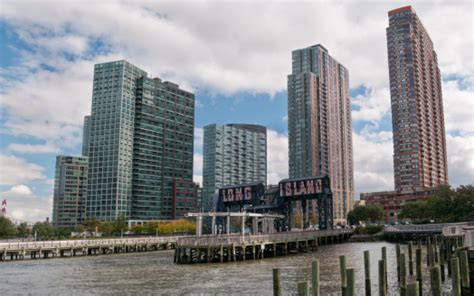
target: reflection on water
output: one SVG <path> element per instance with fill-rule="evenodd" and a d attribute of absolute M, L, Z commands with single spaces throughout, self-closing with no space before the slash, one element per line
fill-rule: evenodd
<path fill-rule="evenodd" d="M 160 295 L 272 295 L 272 268 L 281 268 L 282 284 L 284 295 L 296 294 L 297 281 L 311 280 L 311 258 L 319 258 L 321 273 L 321 295 L 340 295 L 339 255 L 346 255 L 347 268 L 356 268 L 356 281 L 357 295 L 364 295 L 363 250 L 371 250 L 371 272 L 373 295 L 378 295 L 378 261 L 381 257 L 381 246 L 387 246 L 388 264 L 388 282 L 390 295 L 398 295 L 396 272 L 395 245 L 384 242 L 370 243 L 350 243 L 320 247 L 318 251 L 287 257 L 271 258 L 263 260 L 216 264 L 174 265 L 172 251 L 120 254 L 105 256 L 20 261 L 0 263 L 0 295 L 79 295 L 90 294 L 113 295 L 151 294 Z M 424 290 L 429 289 L 427 270 L 425 270 Z M 407 253 L 406 246 L 402 246 L 402 252 Z"/>

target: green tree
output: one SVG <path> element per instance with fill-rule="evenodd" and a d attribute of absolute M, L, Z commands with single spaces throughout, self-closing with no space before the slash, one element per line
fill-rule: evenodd
<path fill-rule="evenodd" d="M 18 232 L 17 229 L 13 223 L 9 218 L 2 216 L 0 216 L 0 238 L 7 238 L 14 237 L 16 236 Z"/>
<path fill-rule="evenodd" d="M 356 208 L 349 212 L 347 218 L 350 224 L 354 225 L 358 225 L 361 223 L 359 222 L 364 222 L 368 221 L 366 206 L 360 206 Z"/>
<path fill-rule="evenodd" d="M 371 204 L 366 206 L 366 210 L 367 220 L 370 222 L 374 222 L 383 221 L 385 216 L 385 214 L 383 206 L 380 204 Z"/>
<path fill-rule="evenodd" d="M 31 230 L 28 226 L 26 222 L 23 222 L 19 224 L 17 228 L 18 232 L 18 236 L 22 238 L 25 238 L 31 235 Z"/>
<path fill-rule="evenodd" d="M 112 222 L 113 226 L 113 231 L 114 235 L 120 235 L 128 230 L 128 226 L 126 222 L 126 220 L 124 216 L 120 215 L 116 220 Z"/>
<path fill-rule="evenodd" d="M 101 225 L 101 221 L 94 216 L 86 220 L 81 224 L 86 228 L 84 229 L 90 232 L 95 232 L 96 230 L 101 231 L 100 227 Z"/>
<path fill-rule="evenodd" d="M 53 227 L 48 221 L 43 221 L 45 222 L 36 222 L 33 227 L 32 232 L 37 234 L 36 235 L 37 239 L 43 240 L 50 239 L 54 237 L 55 231 Z"/>
<path fill-rule="evenodd" d="M 113 223 L 112 221 L 104 221 L 106 222 L 102 222 L 100 228 L 103 236 L 111 236 L 113 233 L 114 228 Z"/>
<path fill-rule="evenodd" d="M 145 227 L 142 225 L 137 225 L 139 224 L 132 226 L 130 230 L 131 230 L 132 233 L 137 235 L 140 234 L 144 233 L 145 231 Z"/>

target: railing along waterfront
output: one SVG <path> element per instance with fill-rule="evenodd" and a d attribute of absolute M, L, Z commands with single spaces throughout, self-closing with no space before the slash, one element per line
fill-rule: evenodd
<path fill-rule="evenodd" d="M 183 237 L 178 239 L 177 244 L 179 246 L 194 246 L 198 247 L 213 246 L 218 246 L 224 244 L 228 245 L 233 244 L 246 245 L 250 244 L 279 242 L 312 239 L 320 237 L 332 236 L 342 234 L 349 234 L 354 231 L 350 229 L 338 229 L 336 230 L 315 230 L 309 231 L 287 232 L 281 232 L 269 234 L 253 235 L 247 235 L 243 236 L 238 234 L 210 236 L 192 237 Z"/>
<path fill-rule="evenodd" d="M 0 250 L 5 249 L 19 249 L 23 248 L 27 249 L 34 248 L 45 248 L 86 246 L 109 245 L 131 244 L 160 243 L 175 243 L 181 238 L 190 237 L 188 236 L 171 236 L 167 237 L 150 237 L 128 238 L 106 239 L 73 240 L 40 241 L 30 242 L 14 242 L 0 243 Z"/>
<path fill-rule="evenodd" d="M 465 223 L 434 223 L 430 224 L 410 225 L 401 225 L 389 226 L 385 227 L 385 228 L 384 232 L 388 232 L 391 233 L 396 232 L 400 233 L 405 232 L 418 233 L 433 232 L 437 232 L 441 233 L 444 227 L 462 226 L 466 225 L 464 226 L 474 225 L 474 222 L 469 222 Z"/>

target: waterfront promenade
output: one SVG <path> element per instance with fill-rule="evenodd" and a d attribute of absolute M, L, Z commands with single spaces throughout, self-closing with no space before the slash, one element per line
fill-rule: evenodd
<path fill-rule="evenodd" d="M 101 255 L 118 253 L 141 252 L 164 250 L 174 248 L 179 238 L 184 238 L 184 236 L 171 236 L 167 237 L 146 237 L 128 238 L 106 239 L 74 240 L 43 241 L 31 242 L 14 242 L 0 243 L 0 261 L 12 260 L 33 259 L 82 256 L 95 255 Z"/>

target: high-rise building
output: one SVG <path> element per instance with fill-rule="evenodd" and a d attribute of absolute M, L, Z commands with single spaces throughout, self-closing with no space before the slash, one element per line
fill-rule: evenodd
<path fill-rule="evenodd" d="M 212 124 L 204 127 L 203 171 L 203 180 L 202 197 L 204 210 L 212 210 L 212 197 L 216 192 L 216 190 L 225 186 L 242 184 L 256 182 L 261 182 L 266 185 L 267 171 L 267 153 L 266 130 L 265 126 L 245 124 L 230 124 L 224 125 Z"/>
<path fill-rule="evenodd" d="M 90 127 L 90 120 L 91 116 L 85 116 L 84 119 L 83 131 L 82 150 L 82 156 L 88 156 L 89 143 Z"/>
<path fill-rule="evenodd" d="M 347 69 L 328 54 L 328 50 L 319 44 L 314 46 L 292 51 L 292 74 L 288 75 L 288 123 L 289 145 L 289 177 L 293 178 L 328 175 L 330 179 L 333 196 L 333 207 L 334 223 L 345 223 L 346 214 L 352 209 L 354 192 L 353 173 L 351 105 L 349 94 L 349 74 Z M 315 213 L 316 202 L 312 202 L 311 211 Z"/>
<path fill-rule="evenodd" d="M 87 206 L 87 217 L 95 216 L 102 220 L 113 220 L 122 215 L 125 219 L 144 220 L 173 219 L 181 217 L 195 206 L 192 176 L 193 162 L 194 104 L 194 95 L 181 89 L 174 83 L 148 78 L 146 72 L 124 60 L 95 65 L 89 141 L 89 176 Z"/>
<path fill-rule="evenodd" d="M 406 6 L 388 12 L 389 25 L 386 31 L 388 52 L 394 151 L 394 169 L 395 191 L 405 191 L 420 190 L 424 188 L 432 188 L 448 183 L 448 171 L 441 82 L 436 53 L 433 47 L 433 43 L 423 25 L 412 7 Z"/>
<path fill-rule="evenodd" d="M 72 227 L 82 222 L 84 218 L 86 193 L 88 166 L 88 161 L 87 157 L 79 157 L 59 155 L 56 159 L 56 161 L 53 207 L 53 225 L 56 227 Z"/>

